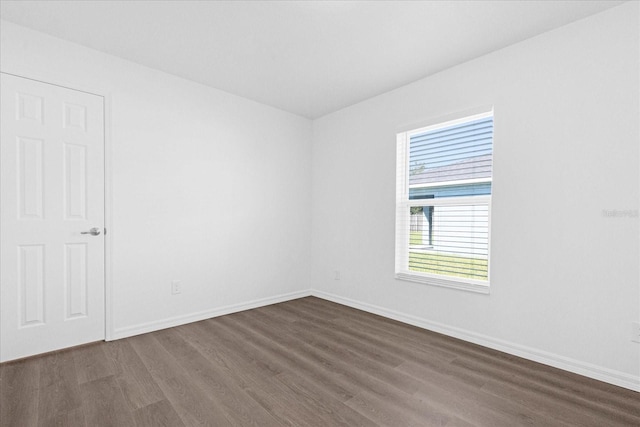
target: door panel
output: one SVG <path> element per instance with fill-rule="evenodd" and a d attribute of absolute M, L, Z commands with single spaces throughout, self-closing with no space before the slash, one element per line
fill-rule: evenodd
<path fill-rule="evenodd" d="M 0 362 L 104 339 L 104 232 L 98 235 L 84 234 L 92 227 L 104 230 L 104 146 L 103 97 L 1 73 L 0 196 Z"/>

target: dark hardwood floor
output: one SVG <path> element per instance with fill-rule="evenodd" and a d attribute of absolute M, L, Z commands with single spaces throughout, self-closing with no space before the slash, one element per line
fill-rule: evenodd
<path fill-rule="evenodd" d="M 640 426 L 640 394 L 326 301 L 310 297 L 107 343 L 99 343 L 0 365 L 0 426 L 11 426 L 227 426 L 521 426 Z"/>

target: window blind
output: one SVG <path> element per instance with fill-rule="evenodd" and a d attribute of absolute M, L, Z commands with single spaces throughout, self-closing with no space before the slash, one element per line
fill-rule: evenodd
<path fill-rule="evenodd" d="M 412 135 L 410 139 L 409 162 L 409 183 L 410 187 L 422 184 L 457 181 L 485 178 L 491 178 L 492 166 L 493 117 L 487 117 L 460 124 L 446 127 Z"/>
<path fill-rule="evenodd" d="M 493 134 L 493 113 L 488 113 L 463 120 L 434 126 L 421 130 L 407 132 L 399 141 L 398 153 L 399 165 L 403 172 L 399 178 L 398 188 L 399 194 L 397 220 L 396 272 L 398 277 L 429 282 L 429 278 L 438 278 L 477 284 L 488 284 L 489 272 L 490 204 L 492 172 Z"/>

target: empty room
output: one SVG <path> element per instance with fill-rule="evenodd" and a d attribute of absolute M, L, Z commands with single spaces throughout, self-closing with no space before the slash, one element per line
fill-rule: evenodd
<path fill-rule="evenodd" d="M 0 0 L 0 426 L 99 426 L 640 426 L 640 1 L 25 1 Z"/>

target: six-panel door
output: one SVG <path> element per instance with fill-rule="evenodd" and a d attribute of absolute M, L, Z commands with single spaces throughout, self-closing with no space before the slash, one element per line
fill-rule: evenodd
<path fill-rule="evenodd" d="M 1 77 L 0 222 L 1 243 L 0 248 L 0 362 L 104 339 L 104 148 L 103 97 L 2 73 Z M 83 234 L 94 227 L 102 231 L 99 235 Z"/>

